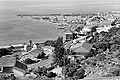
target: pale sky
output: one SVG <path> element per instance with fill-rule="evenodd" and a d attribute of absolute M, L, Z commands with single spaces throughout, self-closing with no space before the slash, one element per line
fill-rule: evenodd
<path fill-rule="evenodd" d="M 0 0 L 0 9 L 8 11 L 8 9 L 12 12 L 16 10 L 19 11 L 19 12 L 24 10 L 25 11 L 29 11 L 27 10 L 32 11 L 38 11 L 39 9 L 39 12 L 41 8 L 42 10 L 46 9 L 49 9 L 51 12 L 51 9 L 57 9 L 59 11 L 58 9 L 68 9 L 66 10 L 70 9 L 75 10 L 76 8 L 77 12 L 79 10 L 85 10 L 83 11 L 92 10 L 94 11 L 95 10 L 101 11 L 102 10 L 106 11 L 107 10 L 119 10 L 120 8 L 120 0 Z"/>
<path fill-rule="evenodd" d="M 43 4 L 41 3 L 46 4 L 50 4 L 55 3 L 53 4 L 57 3 L 59 4 L 62 3 L 68 3 L 66 4 L 73 3 L 86 4 L 102 4 L 100 3 L 105 4 L 103 3 L 107 4 L 105 3 L 111 3 L 112 5 L 112 3 L 116 4 L 114 3 L 119 4 L 120 2 L 120 0 L 0 0 L 0 4 L 12 4 L 10 5 L 14 4 L 12 5 L 17 4 L 18 4 L 18 3 L 27 5 L 31 4 L 32 5 L 33 3 L 33 5 L 37 3 Z M 29 4 L 27 4 L 27 3 L 28 3 Z"/>
<path fill-rule="evenodd" d="M 97 2 L 120 2 L 120 0 L 0 0 L 1 1 L 10 1 L 8 2 L 13 1 L 22 1 L 20 2 L 24 1 L 22 2 L 27 1 L 33 1 L 46 2 L 84 2 L 88 3 Z"/>

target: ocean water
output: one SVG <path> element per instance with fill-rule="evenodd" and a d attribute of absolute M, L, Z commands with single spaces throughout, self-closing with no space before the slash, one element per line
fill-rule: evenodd
<path fill-rule="evenodd" d="M 46 3 L 30 2 L 26 1 L 28 2 L 17 2 L 8 1 L 4 1 L 0 2 L 0 46 L 13 44 L 24 43 L 28 42 L 30 39 L 34 41 L 35 42 L 44 42 L 45 40 L 52 39 L 57 39 L 57 35 L 58 36 L 62 34 L 62 32 L 57 30 L 53 28 L 57 26 L 50 23 L 44 22 L 42 22 L 38 21 L 27 18 L 22 18 L 15 16 L 18 14 L 42 14 L 59 13 L 86 13 L 103 12 L 107 12 L 113 10 L 120 10 L 120 6 L 118 2 L 106 3 L 96 4 L 90 3 L 90 4 L 72 3 L 73 2 L 69 3 Z"/>

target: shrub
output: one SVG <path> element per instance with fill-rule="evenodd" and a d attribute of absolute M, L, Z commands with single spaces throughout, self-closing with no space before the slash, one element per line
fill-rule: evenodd
<path fill-rule="evenodd" d="M 37 63 L 37 61 L 32 60 L 29 58 L 23 61 L 23 62 L 27 64 L 30 64 Z"/>
<path fill-rule="evenodd" d="M 112 75 L 113 76 L 120 76 L 120 69 L 115 69 L 112 73 L 111 71 Z"/>
<path fill-rule="evenodd" d="M 78 71 L 74 73 L 74 77 L 75 75 L 77 79 L 83 79 L 85 76 L 85 70 L 83 69 L 79 69 Z"/>
<path fill-rule="evenodd" d="M 52 78 L 57 76 L 57 74 L 52 72 L 48 72 L 50 73 L 46 73 L 48 74 L 46 75 L 48 78 Z"/>

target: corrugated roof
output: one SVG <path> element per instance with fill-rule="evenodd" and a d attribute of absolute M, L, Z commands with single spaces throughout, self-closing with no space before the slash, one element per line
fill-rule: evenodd
<path fill-rule="evenodd" d="M 74 49 L 73 52 L 80 53 L 86 53 L 90 52 L 86 49 L 82 47 L 81 47 Z"/>
<path fill-rule="evenodd" d="M 93 45 L 86 42 L 82 43 L 78 43 L 72 47 L 72 49 L 73 51 L 79 53 L 77 52 L 83 53 L 87 53 L 91 50 L 92 46 Z"/>
<path fill-rule="evenodd" d="M 8 56 L 4 56 L 6 57 L 1 57 L 0 60 L 0 66 L 5 67 L 11 67 L 15 66 L 16 60 L 16 58 L 14 57 Z"/>
<path fill-rule="evenodd" d="M 28 53 L 28 56 L 30 54 L 34 56 L 35 57 L 37 57 L 40 53 L 41 55 L 42 51 L 38 49 L 36 49 Z"/>

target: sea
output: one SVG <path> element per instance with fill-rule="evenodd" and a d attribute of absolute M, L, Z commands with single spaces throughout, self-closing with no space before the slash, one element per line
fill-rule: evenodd
<path fill-rule="evenodd" d="M 116 10 L 120 10 L 120 6 L 118 2 L 104 3 L 92 3 L 86 4 L 70 2 L 72 3 L 57 3 L 59 2 L 53 3 L 41 3 L 33 0 L 33 2 L 28 0 L 26 1 L 21 2 L 20 0 L 13 1 L 9 0 L 2 1 L 0 0 L 0 46 L 10 45 L 15 44 L 26 43 L 30 40 L 32 40 L 34 42 L 43 42 L 47 40 L 53 40 L 57 39 L 58 36 L 62 36 L 64 32 L 54 28 L 57 26 L 51 23 L 41 21 L 37 20 L 34 20 L 27 17 L 22 18 L 15 15 L 22 14 L 46 14 L 69 13 L 92 13 L 103 12 L 107 12 Z"/>

